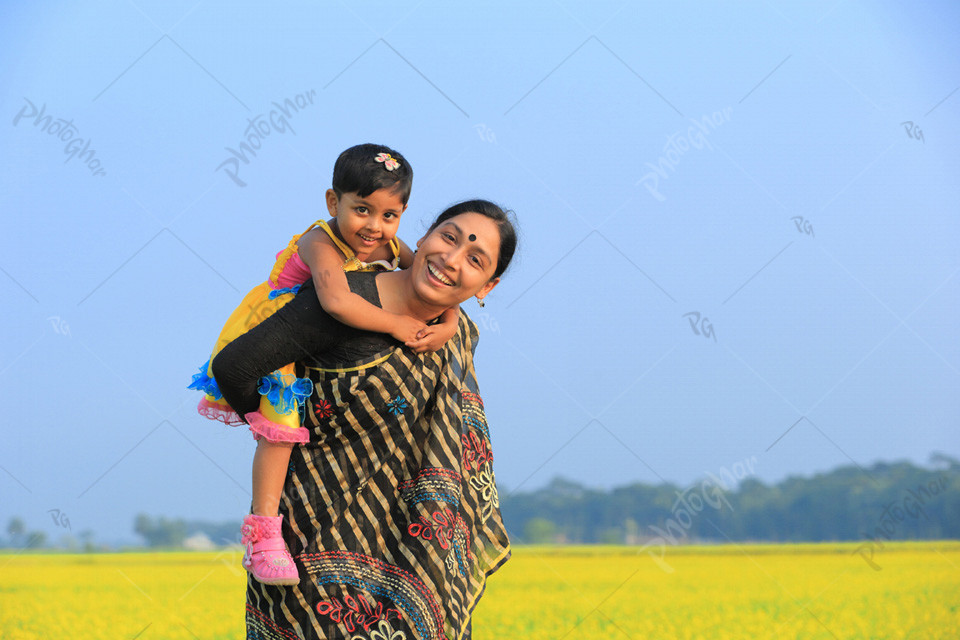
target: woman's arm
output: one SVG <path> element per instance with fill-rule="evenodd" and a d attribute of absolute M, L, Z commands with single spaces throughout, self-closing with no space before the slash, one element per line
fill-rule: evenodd
<path fill-rule="evenodd" d="M 258 390 L 260 378 L 289 363 L 313 358 L 329 349 L 350 334 L 351 330 L 332 318 L 321 308 L 311 282 L 306 282 L 293 299 L 259 324 L 224 347 L 214 359 L 211 365 L 213 375 L 224 398 L 240 417 L 258 409 L 260 400 Z"/>

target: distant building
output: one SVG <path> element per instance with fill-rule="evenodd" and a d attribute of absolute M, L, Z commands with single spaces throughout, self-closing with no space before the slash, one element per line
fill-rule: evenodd
<path fill-rule="evenodd" d="M 215 549 L 216 546 L 213 542 L 205 533 L 199 532 L 184 539 L 183 546 L 186 549 L 194 551 L 209 551 Z"/>

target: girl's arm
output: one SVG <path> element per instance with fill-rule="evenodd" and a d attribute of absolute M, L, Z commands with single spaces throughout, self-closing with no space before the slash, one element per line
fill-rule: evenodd
<path fill-rule="evenodd" d="M 326 234 L 318 230 L 313 230 L 301 236 L 298 242 L 298 252 L 302 260 L 310 269 L 318 300 L 325 311 L 338 321 L 356 328 L 390 335 L 399 341 L 404 343 L 415 340 L 417 333 L 426 328 L 426 323 L 408 316 L 395 314 L 382 309 L 351 292 L 342 268 L 344 257 Z"/>
<path fill-rule="evenodd" d="M 305 286 L 292 300 L 254 327 L 225 346 L 214 358 L 211 364 L 213 375 L 224 398 L 240 417 L 258 410 L 261 396 L 258 391 L 260 378 L 289 363 L 311 358 L 326 351 L 343 339 L 351 329 L 337 322 L 323 311 L 311 286 Z"/>
<path fill-rule="evenodd" d="M 406 269 L 413 265 L 413 251 L 401 240 L 397 238 L 399 246 L 399 269 Z"/>
<path fill-rule="evenodd" d="M 426 329 L 419 333 L 416 340 L 405 344 L 417 353 L 437 351 L 445 345 L 447 341 L 457 333 L 459 319 L 459 306 L 455 306 L 444 311 L 440 318 L 441 322 L 434 325 L 428 325 Z"/>

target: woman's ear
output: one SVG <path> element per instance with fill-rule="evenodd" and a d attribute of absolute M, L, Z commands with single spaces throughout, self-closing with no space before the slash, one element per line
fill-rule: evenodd
<path fill-rule="evenodd" d="M 499 277 L 490 280 L 485 284 L 481 288 L 476 295 L 477 299 L 482 299 L 499 283 L 500 279 Z"/>
<path fill-rule="evenodd" d="M 416 241 L 416 247 L 419 248 L 424 240 L 426 236 L 424 236 L 422 237 Z"/>
<path fill-rule="evenodd" d="M 332 189 L 328 189 L 325 194 L 326 205 L 330 216 L 335 218 L 337 216 L 337 212 L 338 198 L 336 192 Z"/>

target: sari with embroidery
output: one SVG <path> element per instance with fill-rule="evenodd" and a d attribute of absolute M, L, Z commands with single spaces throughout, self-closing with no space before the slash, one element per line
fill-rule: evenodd
<path fill-rule="evenodd" d="M 301 573 L 298 586 L 268 586 L 248 577 L 246 615 L 247 637 L 280 640 L 299 638 L 340 638 L 352 640 L 458 640 L 469 636 L 471 614 L 483 592 L 487 578 L 509 558 L 510 546 L 499 508 L 489 431 L 472 362 L 478 334 L 475 324 L 461 311 L 458 333 L 439 352 L 417 355 L 407 349 L 393 348 L 358 362 L 344 363 L 335 368 L 310 367 L 298 362 L 296 376 L 310 378 L 315 387 L 304 407 L 303 425 L 310 430 L 309 442 L 294 447 L 280 505 L 284 537 Z"/>

